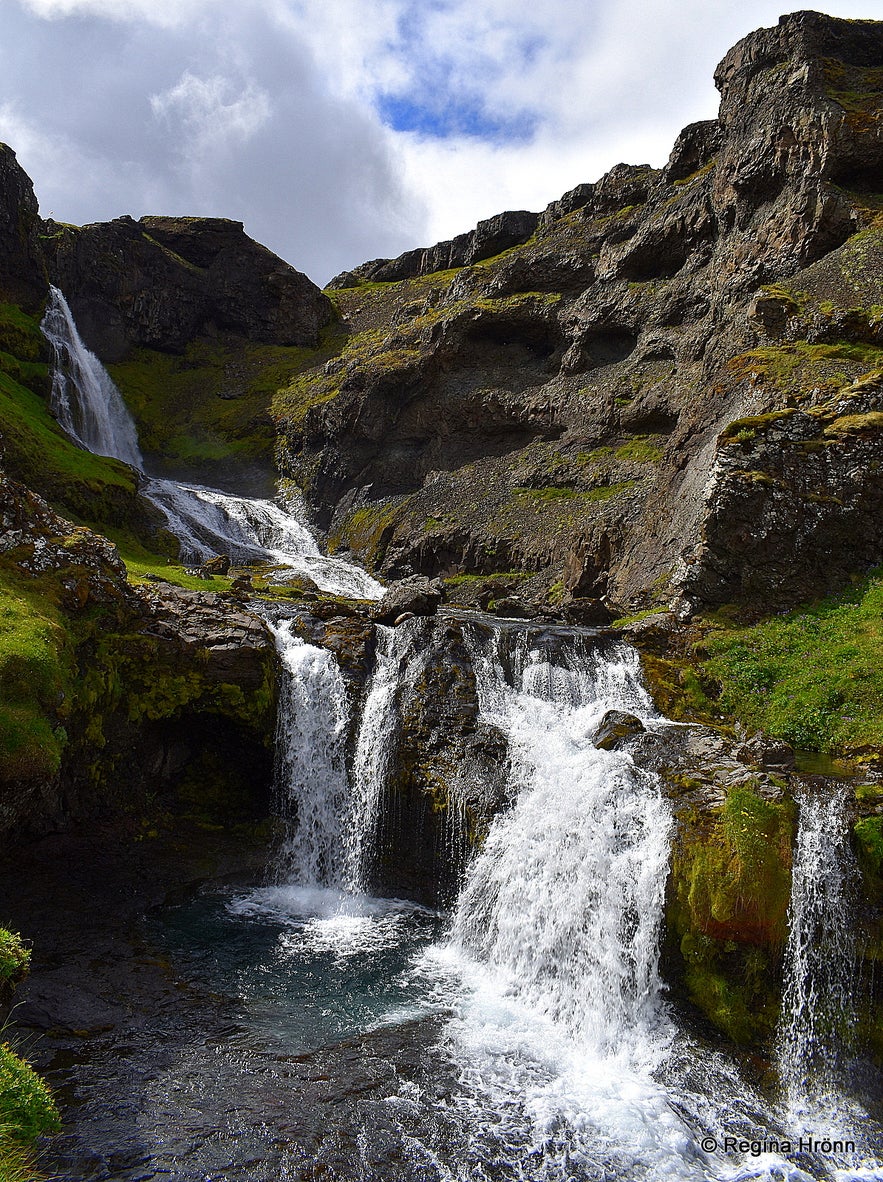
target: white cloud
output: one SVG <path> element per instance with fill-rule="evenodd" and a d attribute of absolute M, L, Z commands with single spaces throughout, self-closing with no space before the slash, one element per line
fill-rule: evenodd
<path fill-rule="evenodd" d="M 94 220 L 128 212 L 202 213 L 240 218 L 251 233 L 321 281 L 346 266 L 452 235 L 505 208 L 539 208 L 582 181 L 593 180 L 619 160 L 661 165 L 683 124 L 717 114 L 711 72 L 731 44 L 754 28 L 778 21 L 779 0 L 606 0 L 300 0 L 6 0 L 0 56 L 0 128 L 34 178 L 42 204 L 64 220 Z M 853 15 L 854 0 L 829 0 L 823 7 L 833 15 Z M 447 120 L 450 135 L 427 134 Z"/>
<path fill-rule="evenodd" d="M 95 16 L 117 21 L 129 21 L 138 20 L 162 27 L 171 28 L 185 24 L 197 13 L 218 4 L 221 0 L 22 0 L 23 7 L 37 17 L 47 20 L 57 20 L 72 16 Z"/>
<path fill-rule="evenodd" d="M 272 109 L 270 95 L 252 82 L 240 89 L 234 80 L 219 74 L 201 78 L 187 70 L 173 87 L 149 97 L 154 114 L 167 121 L 173 130 L 186 132 L 190 141 L 205 150 L 248 140 L 253 137 L 268 120 Z"/>

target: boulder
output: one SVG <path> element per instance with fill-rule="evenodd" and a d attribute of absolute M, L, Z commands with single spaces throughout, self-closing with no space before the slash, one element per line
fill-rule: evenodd
<path fill-rule="evenodd" d="M 614 750 L 627 738 L 645 731 L 645 727 L 638 717 L 629 713 L 610 709 L 603 717 L 595 734 L 593 741 L 596 748 L 607 750 Z"/>
<path fill-rule="evenodd" d="M 199 574 L 204 577 L 208 577 L 216 575 L 225 577 L 228 573 L 231 565 L 229 556 L 225 555 L 218 555 L 204 562 L 199 569 Z"/>
<path fill-rule="evenodd" d="M 444 590 L 439 581 L 432 581 L 423 576 L 412 576 L 392 584 L 371 612 L 372 619 L 377 623 L 392 624 L 401 616 L 407 614 L 415 616 L 430 616 L 435 614 L 444 597 Z"/>

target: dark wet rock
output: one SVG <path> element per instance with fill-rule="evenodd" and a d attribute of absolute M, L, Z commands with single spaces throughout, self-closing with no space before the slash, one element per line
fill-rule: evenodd
<path fill-rule="evenodd" d="M 256 689 L 265 682 L 267 658 L 274 650 L 272 639 L 262 618 L 233 604 L 228 597 L 217 594 L 192 591 L 176 587 L 153 588 L 144 595 L 149 615 L 142 632 L 164 642 L 185 660 L 197 663 L 208 680 L 238 685 L 244 689 Z"/>
<path fill-rule="evenodd" d="M 744 762 L 755 765 L 765 771 L 778 772 L 789 772 L 795 769 L 795 752 L 789 744 L 762 733 L 757 733 L 746 740 L 735 752 L 737 758 Z"/>
<path fill-rule="evenodd" d="M 609 608 L 602 600 L 587 598 L 585 599 L 574 599 L 564 605 L 562 612 L 564 618 L 568 623 L 579 626 L 594 627 L 602 627 L 612 623 L 613 616 Z"/>
<path fill-rule="evenodd" d="M 499 599 L 493 600 L 489 605 L 489 609 L 495 615 L 506 618 L 515 619 L 532 619 L 536 613 L 535 608 L 531 605 L 514 596 L 506 596 Z"/>
<path fill-rule="evenodd" d="M 444 598 L 444 587 L 437 581 L 433 581 L 421 576 L 413 576 L 394 583 L 386 590 L 382 598 L 372 610 L 372 618 L 379 623 L 393 624 L 401 615 L 424 616 L 434 615 Z"/>
<path fill-rule="evenodd" d="M 597 748 L 605 750 L 614 750 L 621 745 L 622 741 L 645 730 L 643 723 L 634 715 L 619 710 L 610 710 L 603 717 L 593 737 L 593 743 Z"/>

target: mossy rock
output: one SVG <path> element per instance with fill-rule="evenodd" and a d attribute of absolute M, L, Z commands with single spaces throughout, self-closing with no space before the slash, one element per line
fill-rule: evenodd
<path fill-rule="evenodd" d="M 683 818 L 673 854 L 667 917 L 669 940 L 675 942 L 680 962 L 679 975 L 691 1001 L 719 1029 L 735 1042 L 748 1043 L 771 1038 L 777 1014 L 779 985 L 777 967 L 787 932 L 786 924 L 791 885 L 791 850 L 794 827 L 794 806 L 765 800 L 750 782 L 730 787 L 724 805 L 714 812 Z"/>

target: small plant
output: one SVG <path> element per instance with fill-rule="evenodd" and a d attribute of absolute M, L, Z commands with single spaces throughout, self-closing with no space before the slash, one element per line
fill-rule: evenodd
<path fill-rule="evenodd" d="M 6 1131 L 10 1139 L 24 1145 L 31 1143 L 41 1134 L 57 1132 L 60 1128 L 59 1115 L 47 1084 L 28 1063 L 11 1049 L 7 1042 L 0 1046 L 0 1127 Z"/>

